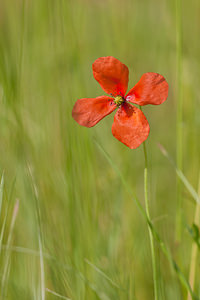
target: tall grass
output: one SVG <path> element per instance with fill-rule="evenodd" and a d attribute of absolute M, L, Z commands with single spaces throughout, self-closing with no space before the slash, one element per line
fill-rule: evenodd
<path fill-rule="evenodd" d="M 198 83 L 200 79 L 199 48 L 199 1 L 182 2 L 182 84 L 182 141 L 178 150 L 176 132 L 177 121 L 176 40 L 176 3 L 172 1 L 107 0 L 103 1 L 81 0 L 70 1 L 60 0 L 9 0 L 0 2 L 0 174 L 0 282 L 2 299 L 70 299 L 133 300 L 154 298 L 154 287 L 148 229 L 149 225 L 153 226 L 158 278 L 158 300 L 187 299 L 193 237 L 193 228 L 195 205 L 194 196 L 197 190 L 199 171 L 199 143 L 198 135 L 200 124 Z M 143 187 L 144 156 L 142 146 L 135 150 L 130 150 L 112 137 L 111 129 L 113 115 L 108 116 L 93 128 L 88 129 L 78 126 L 71 117 L 71 110 L 77 98 L 101 96 L 103 91 L 93 78 L 91 66 L 96 57 L 114 55 L 130 68 L 130 88 L 137 82 L 142 74 L 149 71 L 161 73 L 168 81 L 170 88 L 168 100 L 159 107 L 148 106 L 143 108 L 152 130 L 147 141 L 150 179 L 149 187 L 151 222 L 139 212 L 126 186 L 130 186 L 135 193 L 142 209 L 145 205 Z M 176 194 L 176 176 L 182 181 L 181 196 L 182 219 L 181 226 L 182 237 L 178 245 L 175 236 L 177 207 Z M 176 173 L 157 147 L 158 142 L 165 147 L 175 161 L 182 152 L 183 169 L 178 166 L 180 172 Z M 198 254 L 197 250 L 194 292 L 193 299 L 200 299 Z M 18 215 L 13 214 L 14 208 L 19 198 Z M 111 158 L 112 164 L 101 150 L 99 144 Z M 169 255 L 163 251 L 162 244 Z"/>

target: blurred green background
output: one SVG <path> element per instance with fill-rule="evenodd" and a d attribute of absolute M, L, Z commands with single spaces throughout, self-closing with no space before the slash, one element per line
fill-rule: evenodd
<path fill-rule="evenodd" d="M 146 106 L 143 110 L 150 124 L 151 129 L 147 144 L 150 167 L 150 191 L 151 215 L 155 226 L 188 279 L 192 239 L 186 228 L 192 224 L 195 204 L 186 190 L 182 188 L 182 234 L 179 243 L 175 238 L 175 219 L 177 204 L 175 171 L 159 150 L 157 143 L 163 144 L 175 161 L 176 155 L 177 59 L 176 4 L 175 0 L 57 0 L 0 0 L 0 170 L 2 178 L 0 197 L 2 201 L 0 221 L 0 283 L 1 299 L 31 299 L 112 300 L 123 299 L 138 300 L 153 299 L 153 281 L 148 229 L 133 200 L 127 192 L 116 172 L 96 145 L 95 141 L 104 148 L 139 198 L 140 202 L 144 204 L 143 181 L 144 159 L 142 146 L 132 151 L 112 137 L 111 128 L 114 114 L 108 116 L 93 128 L 89 129 L 79 126 L 71 117 L 72 107 L 78 98 L 99 96 L 105 94 L 93 77 L 92 64 L 97 57 L 113 55 L 129 67 L 129 88 L 133 87 L 144 72 L 158 72 L 166 78 L 170 87 L 168 100 L 160 106 Z M 199 91 L 200 73 L 200 41 L 199 37 L 200 21 L 200 0 L 182 1 L 182 55 L 183 143 L 183 172 L 197 190 L 199 166 L 200 95 Z M 159 281 L 159 300 L 186 299 L 186 293 L 160 249 L 156 246 Z M 13 209 L 17 210 L 17 200 L 19 204 L 17 217 L 13 216 Z M 199 294 L 200 285 L 197 280 L 195 290 Z M 198 262 L 197 277 L 200 276 Z"/>

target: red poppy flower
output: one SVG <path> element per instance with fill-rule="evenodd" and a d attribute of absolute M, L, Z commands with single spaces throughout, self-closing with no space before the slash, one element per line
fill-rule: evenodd
<path fill-rule="evenodd" d="M 129 77 L 129 71 L 126 65 L 122 64 L 119 60 L 111 56 L 106 57 L 100 57 L 94 62 L 92 66 L 94 78 L 97 80 L 104 91 L 111 96 L 102 96 L 95 98 L 84 98 L 77 100 L 73 108 L 72 115 L 75 120 L 81 125 L 87 127 L 91 127 L 97 124 L 103 118 L 111 113 L 118 107 L 112 127 L 112 133 L 114 137 L 132 149 L 136 148 L 148 138 L 150 128 L 147 119 L 141 110 L 129 103 L 137 104 L 141 106 L 149 104 L 158 105 L 162 103 L 167 99 L 168 93 L 168 84 L 162 75 L 152 72 L 143 74 L 138 83 L 125 95 L 127 90 Z"/>

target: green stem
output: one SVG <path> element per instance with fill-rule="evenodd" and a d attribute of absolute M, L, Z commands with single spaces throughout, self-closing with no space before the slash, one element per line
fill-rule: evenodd
<path fill-rule="evenodd" d="M 157 274 L 156 261 L 155 250 L 153 234 L 151 229 L 148 225 L 149 236 L 150 240 L 151 251 L 152 263 L 153 272 L 154 290 L 154 299 L 157 300 L 158 300 L 158 285 Z M 145 141 L 143 144 L 144 156 L 145 160 L 144 179 L 144 186 L 145 200 L 145 204 L 146 214 L 149 220 L 151 221 L 149 209 L 148 189 L 148 162 L 146 146 Z"/>
<path fill-rule="evenodd" d="M 176 156 L 177 166 L 182 172 L 183 153 L 182 149 L 184 148 L 182 147 L 183 141 L 183 132 L 182 128 L 183 116 L 183 108 L 182 85 L 182 32 L 181 5 L 181 1 L 183 0 L 176 0 L 176 58 L 177 64 L 176 68 L 177 86 L 176 99 L 177 97 L 176 120 L 176 131 L 177 136 L 176 151 L 177 149 Z M 177 199 L 176 224 L 176 240 L 179 241 L 181 240 L 181 234 L 182 212 L 182 187 L 181 183 L 179 179 L 177 179 Z"/>
<path fill-rule="evenodd" d="M 200 300 L 200 298 L 194 294 L 189 283 L 184 274 L 179 267 L 176 262 L 173 258 L 168 248 L 165 243 L 160 237 L 155 228 L 153 224 L 147 215 L 146 211 L 145 210 L 133 191 L 131 186 L 127 183 L 127 181 L 116 165 L 108 154 L 98 142 L 94 139 L 95 142 L 99 149 L 113 168 L 118 175 L 122 183 L 126 189 L 128 193 L 135 203 L 139 211 L 146 221 L 149 227 L 156 242 L 157 242 L 161 249 L 164 254 L 168 260 L 173 269 L 177 275 L 180 281 L 185 288 L 191 295 L 193 300 Z"/>

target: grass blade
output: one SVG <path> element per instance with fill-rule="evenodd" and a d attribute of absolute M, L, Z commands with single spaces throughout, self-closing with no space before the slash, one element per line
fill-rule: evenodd
<path fill-rule="evenodd" d="M 3 173 L 1 178 L 0 187 L 0 215 L 1 217 L 1 212 L 3 197 L 4 183 L 4 173 Z"/>
<path fill-rule="evenodd" d="M 88 260 L 86 259 L 85 258 L 85 262 L 89 265 L 97 272 L 101 275 L 115 287 L 119 289 L 121 289 L 120 286 L 119 286 L 110 278 L 102 271 Z"/>
<path fill-rule="evenodd" d="M 197 260 L 198 248 L 197 242 L 198 241 L 194 240 L 192 245 L 191 254 L 190 266 L 189 279 L 190 284 L 193 289 L 194 289 L 195 284 Z M 200 205 L 197 203 L 196 203 L 194 221 L 194 223 L 197 227 L 198 229 L 200 226 Z M 200 173 L 199 175 L 198 193 L 200 196 Z M 188 300 L 191 300 L 191 296 L 188 292 Z M 199 230 L 198 233 L 199 235 Z"/>
<path fill-rule="evenodd" d="M 38 239 L 40 258 L 40 277 L 41 283 L 40 281 L 41 287 L 41 300 L 45 300 L 45 276 L 44 263 L 44 259 L 42 241 L 42 236 L 41 221 L 40 214 L 39 199 L 38 201 L 39 195 L 38 190 L 35 182 L 31 166 L 28 164 L 27 166 L 29 175 L 30 177 L 33 190 L 36 204 L 36 212 L 38 224 L 37 223 L 38 229 Z"/>
<path fill-rule="evenodd" d="M 178 168 L 169 154 L 165 148 L 160 144 L 158 144 L 159 147 L 161 152 L 169 161 L 174 168 L 176 172 L 177 175 L 184 185 L 194 200 L 199 204 L 200 204 L 200 198 L 197 192 L 196 191 L 185 176 L 182 171 Z"/>
<path fill-rule="evenodd" d="M 61 299 L 70 300 L 71 300 L 71 299 L 61 295 L 47 288 L 46 287 L 46 291 L 49 293 L 50 293 L 55 296 Z"/>
<path fill-rule="evenodd" d="M 2 278 L 1 287 L 1 299 L 4 299 L 6 288 L 6 282 L 9 274 L 10 264 L 10 259 L 11 251 L 9 251 L 6 253 L 4 267 Z M 12 238 L 13 232 L 19 208 L 19 200 L 17 200 L 14 207 L 13 212 L 10 228 L 8 238 L 7 244 L 10 249 Z"/>

